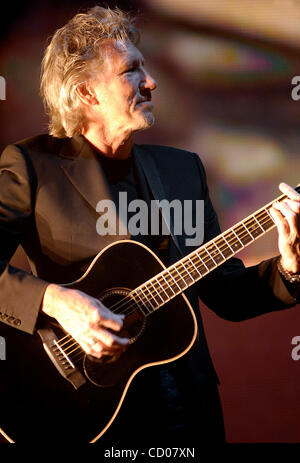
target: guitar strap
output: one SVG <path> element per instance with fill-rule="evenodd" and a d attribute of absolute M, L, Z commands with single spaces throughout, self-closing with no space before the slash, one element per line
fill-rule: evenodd
<path fill-rule="evenodd" d="M 165 190 L 164 189 L 157 166 L 150 152 L 144 147 L 134 145 L 133 149 L 134 151 L 134 156 L 137 163 L 137 167 L 141 168 L 144 174 L 145 178 L 155 200 L 158 201 L 158 206 L 161 213 L 162 217 L 179 252 L 182 257 L 183 254 L 178 241 L 177 236 L 173 233 L 174 227 L 173 219 L 170 214 L 166 215 L 164 211 L 159 202 L 166 198 Z"/>

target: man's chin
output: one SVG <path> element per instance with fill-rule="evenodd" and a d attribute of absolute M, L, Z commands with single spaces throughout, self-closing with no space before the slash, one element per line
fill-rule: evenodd
<path fill-rule="evenodd" d="M 153 125 L 155 121 L 155 117 L 153 113 L 152 112 L 148 112 L 143 114 L 143 120 L 141 126 L 142 124 L 141 130 L 149 128 Z"/>

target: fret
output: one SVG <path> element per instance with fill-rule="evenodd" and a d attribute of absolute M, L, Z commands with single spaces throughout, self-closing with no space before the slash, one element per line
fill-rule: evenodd
<path fill-rule="evenodd" d="M 208 267 L 205 263 L 197 251 L 196 254 L 202 263 L 204 267 L 205 267 L 208 272 L 209 272 L 209 268 Z"/>
<path fill-rule="evenodd" d="M 173 289 L 168 282 L 164 276 L 162 272 L 161 275 L 161 276 L 167 285 L 170 289 L 173 295 L 176 294 Z"/>
<path fill-rule="evenodd" d="M 242 224 L 247 233 L 251 239 L 252 240 L 254 240 L 254 238 L 251 233 L 246 226 L 244 222 L 242 222 Z M 243 238 L 246 240 L 247 238 L 247 236 Z M 247 244 L 247 240 L 246 243 L 244 244 Z"/>
<path fill-rule="evenodd" d="M 176 280 L 168 269 L 165 270 L 169 273 L 169 274 L 172 280 L 173 281 L 174 281 L 177 287 L 181 290 L 181 288 L 178 284 Z"/>
<path fill-rule="evenodd" d="M 150 279 L 154 281 L 151 281 L 152 286 L 153 286 L 158 294 L 160 294 L 161 289 L 160 288 L 161 285 L 160 284 L 158 280 L 159 275 L 155 275 L 157 276 L 152 278 L 153 279 Z M 157 284 L 157 287 L 154 285 Z"/>
<path fill-rule="evenodd" d="M 206 249 L 209 253 L 211 257 L 217 265 L 218 264 L 221 262 L 224 262 L 225 258 L 222 254 L 220 250 L 218 248 L 214 240 L 212 243 L 206 246 Z"/>
<path fill-rule="evenodd" d="M 168 299 L 169 299 L 169 295 L 168 294 L 163 287 L 159 281 L 158 278 L 156 280 L 159 285 L 164 293 L 165 293 Z"/>
<path fill-rule="evenodd" d="M 255 216 L 254 214 L 253 217 L 255 221 L 256 221 L 263 233 L 265 231 L 261 225 L 260 223 Z"/>
<path fill-rule="evenodd" d="M 182 261 L 182 264 L 184 267 L 189 276 L 192 280 L 194 282 L 195 280 L 196 282 L 199 277 L 200 272 L 198 270 L 193 263 L 189 257 L 188 256 L 184 259 L 188 259 L 191 261 L 194 268 L 191 268 L 189 262 L 185 262 L 185 264 L 184 265 Z"/>
<path fill-rule="evenodd" d="M 154 290 L 158 295 L 162 302 L 164 302 L 164 300 L 161 296 L 160 294 L 155 287 L 151 280 L 149 282 L 153 288 Z"/>
<path fill-rule="evenodd" d="M 206 275 L 209 271 L 209 269 L 206 264 L 202 258 L 199 254 L 199 253 L 195 251 L 195 252 L 197 256 L 200 261 L 203 268 L 204 269 L 202 273 L 204 274 L 202 275 Z"/>
<path fill-rule="evenodd" d="M 273 219 L 270 214 L 268 210 L 266 209 L 264 209 L 265 216 L 267 219 L 266 223 L 265 221 L 263 225 L 263 226 L 266 232 L 267 231 L 270 229 L 270 228 L 274 223 Z"/>
<path fill-rule="evenodd" d="M 217 266 L 217 264 L 213 257 L 211 256 L 206 247 L 203 247 L 203 248 L 206 252 L 209 257 L 214 265 Z"/>
<path fill-rule="evenodd" d="M 217 245 L 215 241 L 214 240 L 214 244 L 217 250 L 220 254 L 225 262 L 226 258 L 225 256 Z"/>
<path fill-rule="evenodd" d="M 144 308 L 138 304 L 139 307 L 144 314 L 145 315 L 149 315 L 147 314 L 151 313 L 151 310 L 149 310 L 148 306 L 145 304 L 141 297 L 137 292 L 137 289 L 131 293 L 135 297 L 137 296 L 139 298 L 139 302 L 141 302 L 143 304 Z M 145 307 L 146 311 L 145 313 L 144 309 Z"/>
<path fill-rule="evenodd" d="M 145 285 L 141 286 L 139 289 L 142 293 L 143 297 L 144 296 L 151 307 L 152 310 L 154 310 L 154 308 L 152 304 L 145 293 L 144 294 L 143 287 L 145 287 Z M 149 311 L 149 306 L 148 309 Z M 147 307 L 147 304 L 146 305 Z"/>
<path fill-rule="evenodd" d="M 148 293 L 150 297 L 149 302 L 151 306 L 152 309 L 155 310 L 155 305 L 153 306 L 151 302 L 151 299 L 154 304 L 156 303 L 156 302 L 152 292 L 150 290 L 147 285 L 147 281 L 142 287 L 141 289 L 143 288 L 148 291 Z M 146 294 L 145 295 L 146 297 Z M 148 300 L 148 297 L 147 298 Z"/>
<path fill-rule="evenodd" d="M 201 274 L 203 276 L 209 271 L 207 265 L 205 264 L 205 260 L 202 259 L 199 254 L 195 253 L 198 260 L 196 263 L 197 263 L 197 266 L 198 270 Z"/>
<path fill-rule="evenodd" d="M 180 265 L 182 265 L 184 268 L 187 274 L 191 281 L 191 283 L 194 283 L 195 280 L 193 279 L 189 272 L 186 268 L 182 261 L 179 261 Z M 190 284 L 189 282 L 188 287 Z"/>
<path fill-rule="evenodd" d="M 223 253 L 226 258 L 228 258 L 235 252 L 232 249 L 224 236 L 219 236 L 221 237 L 217 239 L 220 241 L 222 239 L 225 244 L 225 250 L 223 247 Z M 219 244 L 219 248 L 221 247 Z"/>
<path fill-rule="evenodd" d="M 225 236 L 224 234 L 223 238 L 234 255 L 235 252 L 230 245 L 225 237 Z"/>
<path fill-rule="evenodd" d="M 237 235 L 233 229 L 230 229 L 226 234 L 226 241 L 231 243 L 230 246 L 231 249 L 234 255 L 238 250 L 244 248 L 244 246 L 242 242 Z"/>
<path fill-rule="evenodd" d="M 179 276 L 185 285 L 185 287 L 188 287 L 188 285 L 182 276 L 177 269 L 176 265 L 175 264 L 173 268 L 177 271 L 177 272 Z"/>
<path fill-rule="evenodd" d="M 187 256 L 189 260 L 192 264 L 196 271 L 201 278 L 202 275 L 200 271 L 199 271 L 195 265 L 192 260 L 189 256 Z"/>
<path fill-rule="evenodd" d="M 268 209 L 264 209 L 269 217 L 270 217 L 270 218 L 273 222 L 273 219 L 271 215 L 272 214 L 270 214 Z"/>
<path fill-rule="evenodd" d="M 234 234 L 235 239 L 237 238 L 239 242 L 237 242 L 234 245 L 235 252 L 245 247 L 245 244 L 247 244 L 251 241 L 252 241 L 251 237 L 248 232 L 245 236 L 245 233 L 243 237 L 241 234 L 241 229 L 240 231 L 240 235 L 238 235 L 232 227 L 232 231 Z"/>
<path fill-rule="evenodd" d="M 261 228 L 259 224 L 257 226 L 257 224 L 253 217 L 249 217 L 245 222 L 244 220 L 244 225 L 253 240 L 260 236 L 262 233 Z"/>
<path fill-rule="evenodd" d="M 186 288 L 190 286 L 242 249 L 262 235 L 269 229 L 275 225 L 268 209 L 272 203 L 269 204 L 244 220 L 183 258 L 144 284 L 139 287 L 131 293 L 140 307 L 144 314 L 147 315 L 174 297 L 183 292 Z M 284 195 L 277 200 L 283 199 Z"/>
<path fill-rule="evenodd" d="M 240 229 L 238 230 L 236 226 L 234 231 L 234 228 L 233 230 L 238 238 L 243 247 L 249 243 L 251 240 L 252 242 L 252 238 L 244 224 L 243 223 L 237 227 Z M 240 226 L 243 225 L 243 227 L 241 231 Z M 244 230 L 246 230 L 246 234 L 245 235 Z M 236 229 L 236 233 L 235 231 Z"/>

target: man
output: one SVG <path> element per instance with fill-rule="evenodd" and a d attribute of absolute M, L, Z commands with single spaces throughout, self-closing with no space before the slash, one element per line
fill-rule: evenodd
<path fill-rule="evenodd" d="M 185 198 L 204 201 L 204 238 L 206 242 L 221 232 L 210 200 L 203 166 L 197 155 L 167 147 L 139 146 L 133 144 L 133 133 L 149 128 L 154 122 L 151 94 L 157 83 L 146 70 L 143 56 L 137 47 L 138 35 L 132 20 L 120 11 L 96 7 L 85 13 L 76 15 L 69 23 L 55 33 L 46 51 L 43 63 L 41 90 L 50 118 L 50 134 L 24 140 L 9 146 L 2 154 L 0 168 L 2 270 L 0 284 L 2 321 L 28 333 L 33 333 L 39 328 L 45 314 L 58 322 L 82 347 L 87 355 L 100 359 L 108 355 L 122 356 L 129 346 L 129 338 L 120 335 L 125 315 L 113 313 L 102 302 L 86 293 L 61 285 L 79 278 L 99 251 L 112 242 L 125 237 L 97 234 L 97 203 L 111 197 L 116 204 L 119 192 L 127 192 L 129 201 L 140 198 L 148 203 L 162 193 L 170 201 L 177 198 L 183 203 Z M 278 228 L 281 259 L 274 258 L 248 269 L 235 257 L 229 260 L 185 293 L 197 316 L 198 326 L 197 340 L 190 351 L 176 362 L 145 370 L 135 378 L 119 415 L 100 441 L 134 442 L 137 447 L 143 441 L 148 444 L 188 442 L 194 444 L 225 441 L 221 410 L 217 390 L 217 379 L 209 354 L 198 309 L 198 296 L 222 317 L 232 320 L 241 320 L 274 310 L 280 310 L 295 305 L 299 294 L 300 242 L 299 232 L 300 194 L 283 183 L 280 190 L 288 196 L 285 201 L 274 204 L 271 214 Z M 163 236 L 141 236 L 136 238 L 156 252 L 168 266 L 195 249 L 186 245 L 184 233 L 176 238 L 171 224 L 171 235 L 166 243 Z M 54 419 L 43 390 L 34 384 L 32 397 L 39 397 L 37 407 L 49 412 L 41 427 L 49 439 L 80 439 L 74 427 L 70 433 L 61 424 L 59 407 Z M 29 259 L 33 275 L 11 267 L 8 263 L 18 244 L 22 245 Z M 29 439 L 26 424 L 30 410 L 26 407 L 18 439 Z M 118 261 L 111 263 L 112 268 L 117 268 Z M 34 382 L 27 374 L 29 385 Z"/>

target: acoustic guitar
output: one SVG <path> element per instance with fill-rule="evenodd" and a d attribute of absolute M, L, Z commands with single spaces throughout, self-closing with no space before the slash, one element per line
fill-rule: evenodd
<path fill-rule="evenodd" d="M 109 245 L 99 253 L 81 278 L 65 286 L 83 291 L 100 300 L 113 312 L 125 314 L 124 327 L 120 335 L 131 339 L 127 350 L 118 357 L 108 355 L 100 360 L 85 354 L 78 342 L 49 317 L 41 315 L 36 333 L 30 335 L 2 323 L 0 329 L 0 334 L 6 341 L 6 360 L 0 362 L 0 432 L 8 442 L 26 442 L 30 436 L 54 442 L 67 439 L 95 442 L 105 433 L 115 420 L 131 383 L 136 375 L 145 368 L 174 361 L 186 354 L 193 345 L 197 336 L 197 327 L 195 314 L 183 292 L 230 258 L 270 230 L 275 226 L 269 210 L 274 202 L 283 200 L 286 196 L 282 195 L 273 201 L 167 268 L 149 248 L 135 241 L 122 240 Z"/>

